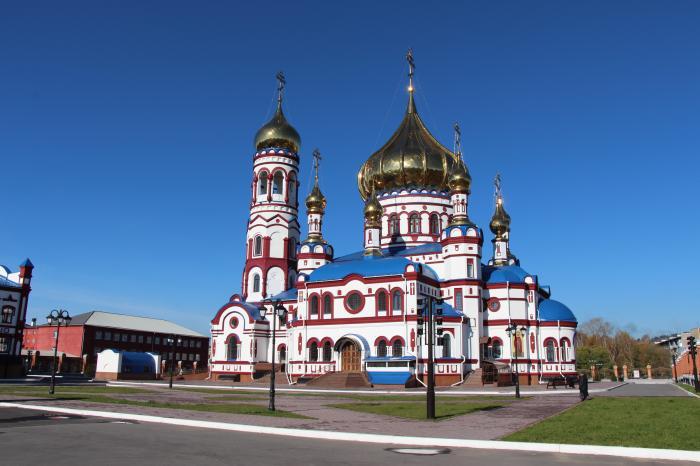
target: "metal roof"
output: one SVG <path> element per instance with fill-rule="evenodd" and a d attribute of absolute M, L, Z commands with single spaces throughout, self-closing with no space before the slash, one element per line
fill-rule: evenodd
<path fill-rule="evenodd" d="M 170 334 L 182 336 L 198 337 L 207 338 L 206 336 L 167 320 L 145 317 L 135 316 L 99 311 L 91 311 L 91 312 L 80 314 L 72 317 L 71 326 L 76 325 L 84 325 L 98 327 L 103 327 L 137 331 L 155 333 Z"/>

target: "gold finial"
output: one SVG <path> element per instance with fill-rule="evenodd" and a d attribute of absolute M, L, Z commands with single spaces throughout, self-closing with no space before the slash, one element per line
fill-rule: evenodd
<path fill-rule="evenodd" d="M 322 158 L 318 148 L 312 152 L 315 174 L 314 185 L 305 202 L 306 204 L 308 213 L 318 213 L 323 214 L 326 206 L 326 199 L 319 187 L 319 175 L 318 177 L 320 161 Z"/>
<path fill-rule="evenodd" d="M 501 177 L 498 173 L 494 179 L 496 203 L 495 211 L 490 224 L 490 229 L 497 239 L 501 240 L 510 230 L 510 225 L 511 219 L 503 207 L 501 184 Z"/>
<path fill-rule="evenodd" d="M 283 92 L 286 84 L 286 80 L 283 71 L 279 71 L 276 76 L 278 83 L 278 99 L 277 97 L 278 104 L 278 108 L 281 107 L 283 98 Z"/>
<path fill-rule="evenodd" d="M 409 113 L 413 113 L 415 108 L 413 93 L 414 93 L 414 88 L 413 79 L 415 67 L 412 48 L 409 48 L 406 57 L 409 67 L 409 71 L 408 75 L 409 79 L 409 84 L 408 88 L 409 94 L 409 102 L 407 112 Z"/>
<path fill-rule="evenodd" d="M 366 227 L 371 228 L 379 228 L 381 225 L 381 218 L 383 210 L 382 206 L 379 202 L 374 190 L 373 189 L 365 204 L 364 210 L 365 222 Z"/>

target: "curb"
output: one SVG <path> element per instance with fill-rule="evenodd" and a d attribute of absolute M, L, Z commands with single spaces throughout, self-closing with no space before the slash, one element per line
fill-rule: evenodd
<path fill-rule="evenodd" d="M 302 438 L 400 445 L 507 450 L 585 455 L 598 455 L 631 458 L 700 462 L 700 452 L 693 451 L 586 445 L 555 444 L 440 438 L 381 435 L 382 434 L 352 433 L 259 426 L 209 421 L 189 420 L 155 416 L 57 407 L 5 402 L 0 402 L 0 406 L 77 415 L 127 420 L 191 427 Z"/>
<path fill-rule="evenodd" d="M 274 388 L 276 392 L 300 393 L 325 393 L 348 394 L 360 394 L 375 395 L 379 394 L 406 395 L 415 395 L 424 393 L 424 391 L 375 390 L 316 389 L 298 388 L 278 388 Z M 269 387 L 229 386 L 182 384 L 173 383 L 173 387 L 180 388 L 200 388 L 224 390 L 259 391 L 269 391 Z M 514 396 L 516 391 L 501 391 L 497 392 L 489 391 L 436 391 L 436 396 L 466 395 Z M 529 391 L 521 390 L 521 395 L 526 397 L 532 395 L 579 395 L 578 390 L 565 390 L 537 391 Z M 110 381 L 107 385 L 118 386 L 145 386 L 166 387 L 168 384 L 152 382 L 136 382 Z M 621 383 L 608 388 L 602 388 L 589 390 L 590 394 L 606 392 L 621 387 L 627 383 Z"/>

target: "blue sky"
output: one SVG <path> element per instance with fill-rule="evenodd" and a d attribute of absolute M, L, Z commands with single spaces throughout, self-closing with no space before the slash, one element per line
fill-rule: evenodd
<path fill-rule="evenodd" d="M 525 269 L 553 288 L 554 297 L 568 304 L 582 321 L 599 315 L 623 327 L 633 325 L 637 333 L 658 333 L 700 325 L 695 297 L 699 253 L 691 236 L 700 226 L 694 203 L 699 199 L 700 99 L 700 4 L 696 2 L 402 2 L 266 2 L 257 6 L 234 2 L 6 2 L 0 15 L 0 142 L 5 213 L 0 232 L 0 261 L 14 269 L 28 255 L 36 265 L 29 315 L 43 318 L 52 307 L 65 307 L 75 314 L 96 309 L 169 318 L 204 333 L 218 307 L 240 288 L 254 133 L 271 115 L 277 70 L 284 69 L 288 81 L 284 112 L 302 136 L 302 193 L 309 188 L 312 150 L 317 146 L 325 156 L 320 181 L 329 204 L 324 233 L 341 254 L 362 248 L 361 205 L 354 178 L 358 168 L 393 132 L 405 108 L 405 51 L 415 49 L 418 111 L 437 138 L 449 145 L 454 120 L 462 125 L 465 157 L 473 178 L 470 217 L 487 231 L 484 256 L 492 254 L 488 224 L 493 208 L 492 179 L 497 171 L 502 173 L 506 207 L 512 218 L 512 248 Z"/>

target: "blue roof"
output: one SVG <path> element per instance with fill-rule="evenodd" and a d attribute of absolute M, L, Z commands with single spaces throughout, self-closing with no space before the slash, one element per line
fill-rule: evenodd
<path fill-rule="evenodd" d="M 4 277 L 0 276 L 0 286 L 15 288 L 21 288 L 21 286 L 15 282 Z"/>
<path fill-rule="evenodd" d="M 270 299 L 275 300 L 287 301 L 292 300 L 296 300 L 297 296 L 297 290 L 296 288 L 292 288 L 271 297 Z"/>
<path fill-rule="evenodd" d="M 490 284 L 497 283 L 503 283 L 507 282 L 514 283 L 524 283 L 526 277 L 530 276 L 530 274 L 520 267 L 513 265 L 507 266 L 483 266 L 483 281 Z"/>
<path fill-rule="evenodd" d="M 544 299 L 539 302 L 538 311 L 539 309 L 539 317 L 541 321 L 555 321 L 578 322 L 572 311 L 564 304 L 558 301 L 550 299 Z"/>
<path fill-rule="evenodd" d="M 431 268 L 422 264 L 415 263 L 403 257 L 397 256 L 364 256 L 363 251 L 338 258 L 334 262 L 321 266 L 310 274 L 308 281 L 311 282 L 335 280 L 342 279 L 351 274 L 357 274 L 364 277 L 399 275 L 404 273 L 406 266 L 412 264 L 423 270 L 423 274 L 437 280 L 437 276 Z"/>
<path fill-rule="evenodd" d="M 122 357 L 122 372 L 137 373 L 155 373 L 156 369 L 155 359 L 150 353 L 121 351 Z"/>
<path fill-rule="evenodd" d="M 257 306 L 247 302 L 241 301 L 237 301 L 232 303 L 238 305 L 243 308 L 252 320 L 260 320 L 262 319 L 260 311 Z"/>

